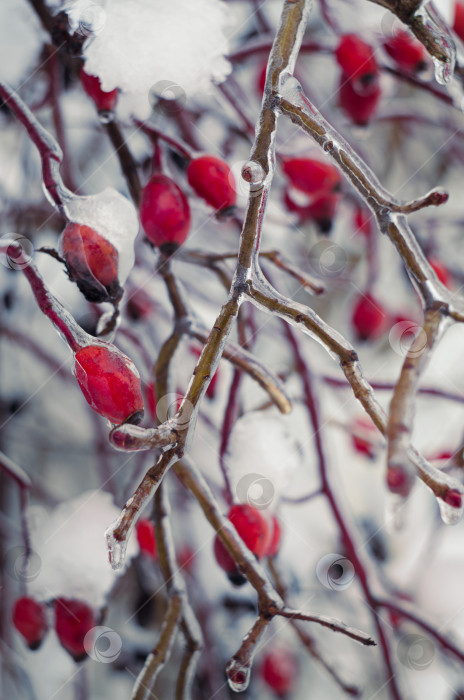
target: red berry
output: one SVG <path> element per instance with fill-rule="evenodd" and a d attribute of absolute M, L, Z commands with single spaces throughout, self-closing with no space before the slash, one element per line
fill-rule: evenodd
<path fill-rule="evenodd" d="M 452 507 L 459 509 L 462 507 L 462 494 L 458 490 L 454 489 L 449 489 L 443 497 L 444 502 Z"/>
<path fill-rule="evenodd" d="M 140 207 L 140 218 L 147 237 L 155 246 L 176 248 L 185 242 L 190 228 L 190 209 L 187 198 L 175 182 L 170 178 L 162 174 L 154 174 L 142 192 Z"/>
<path fill-rule="evenodd" d="M 358 298 L 353 309 L 352 316 L 352 323 L 356 334 L 359 340 L 369 340 L 377 338 L 384 331 L 387 316 L 379 302 L 370 294 L 366 294 Z"/>
<path fill-rule="evenodd" d="M 427 64 L 427 54 L 423 45 L 411 36 L 408 32 L 400 30 L 393 36 L 388 39 L 384 42 L 384 47 L 386 51 L 396 64 L 402 69 L 409 72 L 419 72 L 425 68 Z"/>
<path fill-rule="evenodd" d="M 342 178 L 337 168 L 329 163 L 326 163 L 315 159 L 303 158 L 285 158 L 282 163 L 282 167 L 283 171 L 292 184 L 292 186 L 301 191 L 314 196 L 326 195 L 327 194 L 340 191 Z"/>
<path fill-rule="evenodd" d="M 388 488 L 392 493 L 407 497 L 411 490 L 413 479 L 405 470 L 398 467 L 389 467 L 387 471 L 387 484 Z"/>
<path fill-rule="evenodd" d="M 80 75 L 81 82 L 85 92 L 94 102 L 99 112 L 100 111 L 114 111 L 118 97 L 118 89 L 115 89 L 109 92 L 102 91 L 100 79 L 96 76 L 88 75 L 82 67 Z"/>
<path fill-rule="evenodd" d="M 431 258 L 433 259 L 429 259 L 429 263 L 441 283 L 449 288 L 451 281 L 451 277 L 449 272 L 447 268 L 439 260 Z"/>
<path fill-rule="evenodd" d="M 153 559 L 156 559 L 157 553 L 155 530 L 153 522 L 148 519 L 142 519 L 137 522 L 136 529 L 136 533 L 138 542 L 141 552 L 147 555 Z"/>
<path fill-rule="evenodd" d="M 342 75 L 338 95 L 340 107 L 346 112 L 354 124 L 361 126 L 366 126 L 372 118 L 376 110 L 381 93 L 380 87 L 377 82 L 373 90 L 367 94 L 361 94 L 356 91 L 354 83 Z"/>
<path fill-rule="evenodd" d="M 228 165 L 222 160 L 213 156 L 201 156 L 190 161 L 187 171 L 187 178 L 190 185 L 198 196 L 204 199 L 210 206 L 219 211 L 234 206 L 236 202 L 236 191 L 232 173 Z"/>
<path fill-rule="evenodd" d="M 268 548 L 271 534 L 267 519 L 262 515 L 260 511 L 251 506 L 244 504 L 232 506 L 228 514 L 228 518 L 232 523 L 245 544 L 256 557 L 260 559 L 264 556 Z M 216 559 L 220 567 L 229 574 L 229 577 L 233 582 L 237 582 L 234 577 L 237 572 L 235 562 L 217 535 L 214 544 L 214 550 Z"/>
<path fill-rule="evenodd" d="M 364 418 L 356 418 L 352 426 L 352 444 L 356 451 L 372 459 L 377 455 L 377 447 L 373 440 L 376 433 L 376 428 L 370 419 Z"/>
<path fill-rule="evenodd" d="M 111 423 L 119 424 L 126 422 L 139 423 L 143 416 L 143 401 L 140 378 L 135 366 L 129 358 L 112 345 L 105 345 L 89 345 L 78 350 L 75 354 L 75 360 L 74 373 L 85 398 L 91 407 L 99 414 L 109 419 Z"/>
<path fill-rule="evenodd" d="M 455 2 L 455 13 L 453 27 L 454 30 L 461 40 L 464 41 L 464 2 Z"/>
<path fill-rule="evenodd" d="M 341 68 L 344 75 L 347 79 L 361 83 L 366 88 L 376 79 L 378 72 L 378 65 L 372 47 L 354 34 L 347 34 L 342 37 L 336 51 L 336 59 Z"/>
<path fill-rule="evenodd" d="M 266 553 L 267 556 L 272 557 L 276 556 L 280 548 L 281 538 L 282 533 L 281 528 L 279 521 L 275 515 L 273 515 L 271 523 L 271 535 L 268 547 Z"/>
<path fill-rule="evenodd" d="M 69 223 L 64 230 L 61 242 L 61 251 L 66 263 L 67 270 L 71 280 L 76 281 L 77 285 L 88 301 L 99 302 L 117 298 L 122 292 L 118 279 L 118 252 L 111 243 L 93 229 L 88 226 L 75 223 Z"/>
<path fill-rule="evenodd" d="M 13 623 L 15 627 L 23 637 L 31 651 L 39 648 L 48 630 L 48 626 L 45 606 L 31 598 L 25 596 L 16 600 L 13 610 Z"/>
<path fill-rule="evenodd" d="M 60 643 L 73 658 L 77 662 L 84 660 L 87 655 L 84 645 L 84 640 L 88 632 L 96 625 L 96 621 L 94 611 L 85 603 L 76 599 L 56 598 L 54 602 L 55 616 L 55 629 Z"/>
<path fill-rule="evenodd" d="M 276 648 L 267 652 L 262 660 L 261 671 L 262 678 L 265 682 L 274 692 L 278 697 L 283 697 L 291 692 L 294 687 L 298 672 L 298 665 L 295 656 L 283 648 Z"/>

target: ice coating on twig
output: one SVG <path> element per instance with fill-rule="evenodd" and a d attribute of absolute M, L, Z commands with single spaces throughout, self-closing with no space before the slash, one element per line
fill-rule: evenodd
<path fill-rule="evenodd" d="M 134 242 L 139 227 L 137 214 L 134 206 L 129 200 L 111 186 L 98 194 L 74 198 L 67 203 L 66 209 L 70 221 L 88 226 L 93 229 L 112 244 L 118 253 L 118 278 L 121 285 L 125 282 L 134 264 Z"/>
<path fill-rule="evenodd" d="M 440 16 L 431 2 L 421 5 L 414 15 L 414 19 L 421 18 L 425 28 L 432 34 L 435 41 L 441 52 L 447 56 L 446 60 L 432 54 L 432 58 L 434 67 L 435 80 L 441 85 L 445 85 L 449 83 L 453 75 L 456 61 L 456 46 L 454 41 L 450 34 L 449 28 Z"/>

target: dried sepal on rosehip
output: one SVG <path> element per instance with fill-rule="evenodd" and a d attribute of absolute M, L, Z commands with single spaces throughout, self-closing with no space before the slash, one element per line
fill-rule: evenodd
<path fill-rule="evenodd" d="M 84 68 L 81 68 L 80 77 L 83 88 L 86 93 L 94 102 L 99 112 L 110 112 L 114 111 L 118 98 L 119 92 L 117 88 L 108 92 L 102 90 L 100 79 L 96 76 L 91 75 L 85 72 Z"/>
<path fill-rule="evenodd" d="M 212 207 L 220 213 L 225 213 L 235 206 L 237 198 L 235 184 L 232 173 L 226 162 L 221 159 L 214 156 L 206 155 L 190 160 L 187 170 L 187 178 L 190 185 L 197 195 L 203 199 Z"/>
<path fill-rule="evenodd" d="M 87 653 L 84 643 L 86 635 L 96 626 L 97 622 L 95 614 L 92 608 L 84 602 L 80 600 L 61 597 L 55 599 L 54 603 L 55 617 L 55 630 L 60 643 L 63 647 L 72 657 L 77 662 L 83 661 L 87 657 Z"/>
<path fill-rule="evenodd" d="M 88 301 L 98 303 L 107 301 L 116 302 L 121 298 L 123 291 L 118 278 L 118 265 L 119 257 L 118 252 L 112 243 L 92 228 L 83 224 L 69 223 L 63 232 L 60 246 L 62 256 L 65 262 L 69 278 L 76 283 L 79 289 Z"/>
<path fill-rule="evenodd" d="M 237 532 L 248 548 L 260 560 L 267 552 L 270 543 L 271 533 L 268 520 L 258 509 L 246 504 L 239 504 L 231 507 L 227 517 L 234 526 Z M 217 535 L 213 546 L 216 560 L 220 567 L 226 572 L 229 579 L 234 585 L 242 585 L 246 580 L 237 568 L 235 562 Z"/>
<path fill-rule="evenodd" d="M 174 253 L 177 248 L 185 242 L 190 228 L 191 217 L 189 204 L 185 195 L 178 185 L 169 177 L 157 172 L 149 181 L 142 192 L 140 206 L 140 219 L 148 239 L 152 244 L 168 254 Z"/>
<path fill-rule="evenodd" d="M 105 417 L 113 424 L 120 424 L 124 422 L 138 423 L 142 420 L 144 412 L 144 405 L 139 374 L 133 362 L 113 345 L 97 343 L 80 348 L 75 354 L 74 373 L 83 394 L 88 403 L 96 412 Z"/>
<path fill-rule="evenodd" d="M 29 649 L 34 650 L 39 648 L 48 631 L 47 610 L 45 605 L 27 596 L 16 599 L 14 606 L 12 618 L 14 626 L 23 637 Z"/>

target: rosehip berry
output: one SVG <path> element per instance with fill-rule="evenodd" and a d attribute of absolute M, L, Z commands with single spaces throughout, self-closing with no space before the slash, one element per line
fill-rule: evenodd
<path fill-rule="evenodd" d="M 268 548 L 271 534 L 267 519 L 255 508 L 246 504 L 240 504 L 232 507 L 228 514 L 228 518 L 234 526 L 237 532 L 248 548 L 259 560 L 264 556 Z M 227 574 L 232 583 L 239 585 L 246 581 L 238 571 L 235 562 L 216 534 L 214 545 L 214 551 L 216 559 L 219 565 Z"/>
<path fill-rule="evenodd" d="M 416 73 L 425 69 L 427 65 L 427 53 L 423 45 L 411 36 L 408 32 L 401 30 L 384 42 L 384 47 L 387 53 L 400 68 L 408 72 Z"/>
<path fill-rule="evenodd" d="M 48 626 L 45 605 L 44 605 L 29 597 L 25 596 L 16 600 L 13 610 L 13 623 L 15 627 L 22 636 L 31 650 L 35 650 L 39 648 L 48 630 Z"/>
<path fill-rule="evenodd" d="M 232 173 L 227 163 L 217 157 L 204 155 L 191 161 L 187 169 L 187 178 L 190 185 L 197 195 L 206 201 L 210 206 L 219 211 L 230 208 L 236 204 L 236 191 Z"/>
<path fill-rule="evenodd" d="M 153 522 L 148 519 L 142 519 L 137 522 L 136 529 L 136 533 L 139 546 L 142 553 L 153 559 L 156 559 L 157 553 L 155 529 Z"/>
<path fill-rule="evenodd" d="M 449 287 L 451 282 L 451 277 L 449 272 L 447 268 L 439 260 L 431 258 L 433 259 L 429 259 L 429 263 L 436 275 L 440 282 L 447 287 Z"/>
<path fill-rule="evenodd" d="M 285 158 L 282 163 L 282 168 L 284 173 L 290 181 L 293 187 L 307 194 L 316 196 L 340 191 L 341 187 L 342 178 L 337 168 L 329 163 L 325 163 L 316 159 L 302 158 Z"/>
<path fill-rule="evenodd" d="M 347 80 L 342 74 L 338 96 L 340 106 L 350 118 L 355 125 L 362 126 L 366 126 L 372 118 L 376 110 L 381 93 L 380 85 L 376 84 L 373 90 L 366 94 L 361 94 L 356 91 L 353 81 Z"/>
<path fill-rule="evenodd" d="M 353 446 L 357 452 L 364 455 L 370 459 L 375 458 L 377 453 L 377 447 L 373 440 L 376 433 L 376 428 L 370 419 L 364 418 L 356 418 L 353 423 L 352 428 L 352 433 L 351 437 Z"/>
<path fill-rule="evenodd" d="M 283 648 L 275 648 L 265 654 L 260 668 L 262 677 L 264 681 L 274 692 L 279 697 L 283 697 L 290 693 L 294 687 L 298 672 L 298 665 L 295 656 Z"/>
<path fill-rule="evenodd" d="M 378 65 L 372 47 L 355 34 L 347 34 L 342 37 L 335 53 L 337 61 L 341 68 L 345 78 L 351 81 L 355 81 L 367 88 L 370 85 L 375 82 L 378 74 Z"/>
<path fill-rule="evenodd" d="M 389 467 L 387 471 L 387 479 L 386 479 L 388 488 L 392 493 L 400 495 L 403 497 L 407 497 L 411 490 L 413 483 L 413 477 L 406 472 L 405 470 L 398 467 Z"/>
<path fill-rule="evenodd" d="M 130 359 L 113 345 L 89 345 L 78 350 L 75 354 L 74 373 L 86 400 L 95 411 L 115 424 L 120 424 L 124 422 L 139 423 L 143 417 L 143 401 L 140 378 L 137 369 Z"/>
<path fill-rule="evenodd" d="M 60 643 L 76 662 L 80 662 L 86 658 L 87 654 L 84 644 L 84 640 L 87 634 L 96 624 L 95 612 L 84 602 L 76 599 L 56 598 L 54 602 L 55 616 L 55 629 Z"/>
<path fill-rule="evenodd" d="M 99 303 L 105 301 L 118 299 L 123 294 L 118 279 L 118 252 L 112 244 L 93 229 L 88 226 L 75 223 L 69 223 L 64 230 L 61 242 L 61 249 L 70 279 L 75 282 L 80 290 L 88 301 Z"/>
<path fill-rule="evenodd" d="M 365 341 L 377 338 L 384 330 L 387 316 L 379 302 L 373 298 L 371 294 L 366 294 L 358 298 L 354 306 L 352 314 L 352 322 L 356 336 L 360 340 Z"/>
<path fill-rule="evenodd" d="M 459 509 L 462 507 L 462 494 L 456 489 L 449 489 L 443 497 L 444 502 L 452 507 Z"/>
<path fill-rule="evenodd" d="M 82 85 L 86 93 L 94 102 L 99 112 L 106 111 L 113 111 L 116 105 L 119 91 L 115 89 L 109 92 L 102 91 L 100 79 L 96 76 L 88 75 L 82 67 L 80 75 Z"/>
<path fill-rule="evenodd" d="M 167 252 L 172 252 L 185 242 L 190 228 L 190 208 L 186 196 L 172 179 L 162 174 L 154 174 L 142 192 L 140 207 L 140 218 L 147 237 L 155 246 L 162 248 Z"/>
<path fill-rule="evenodd" d="M 453 27 L 454 30 L 461 40 L 464 41 L 464 2 L 455 2 L 455 11 Z"/>
<path fill-rule="evenodd" d="M 276 556 L 280 548 L 281 538 L 282 533 L 280 524 L 278 518 L 273 514 L 271 524 L 271 534 L 269 544 L 266 553 L 267 557 L 272 557 Z"/>

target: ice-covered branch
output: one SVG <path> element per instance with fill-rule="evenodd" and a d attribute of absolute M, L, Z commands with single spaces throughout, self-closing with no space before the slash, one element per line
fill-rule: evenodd
<path fill-rule="evenodd" d="M 64 184 L 59 171 L 63 156 L 61 149 L 53 137 L 40 123 L 15 91 L 5 84 L 0 82 L 0 97 L 26 129 L 32 141 L 38 149 L 42 163 L 43 183 L 54 206 L 65 216 L 66 201 L 74 196 Z"/>

